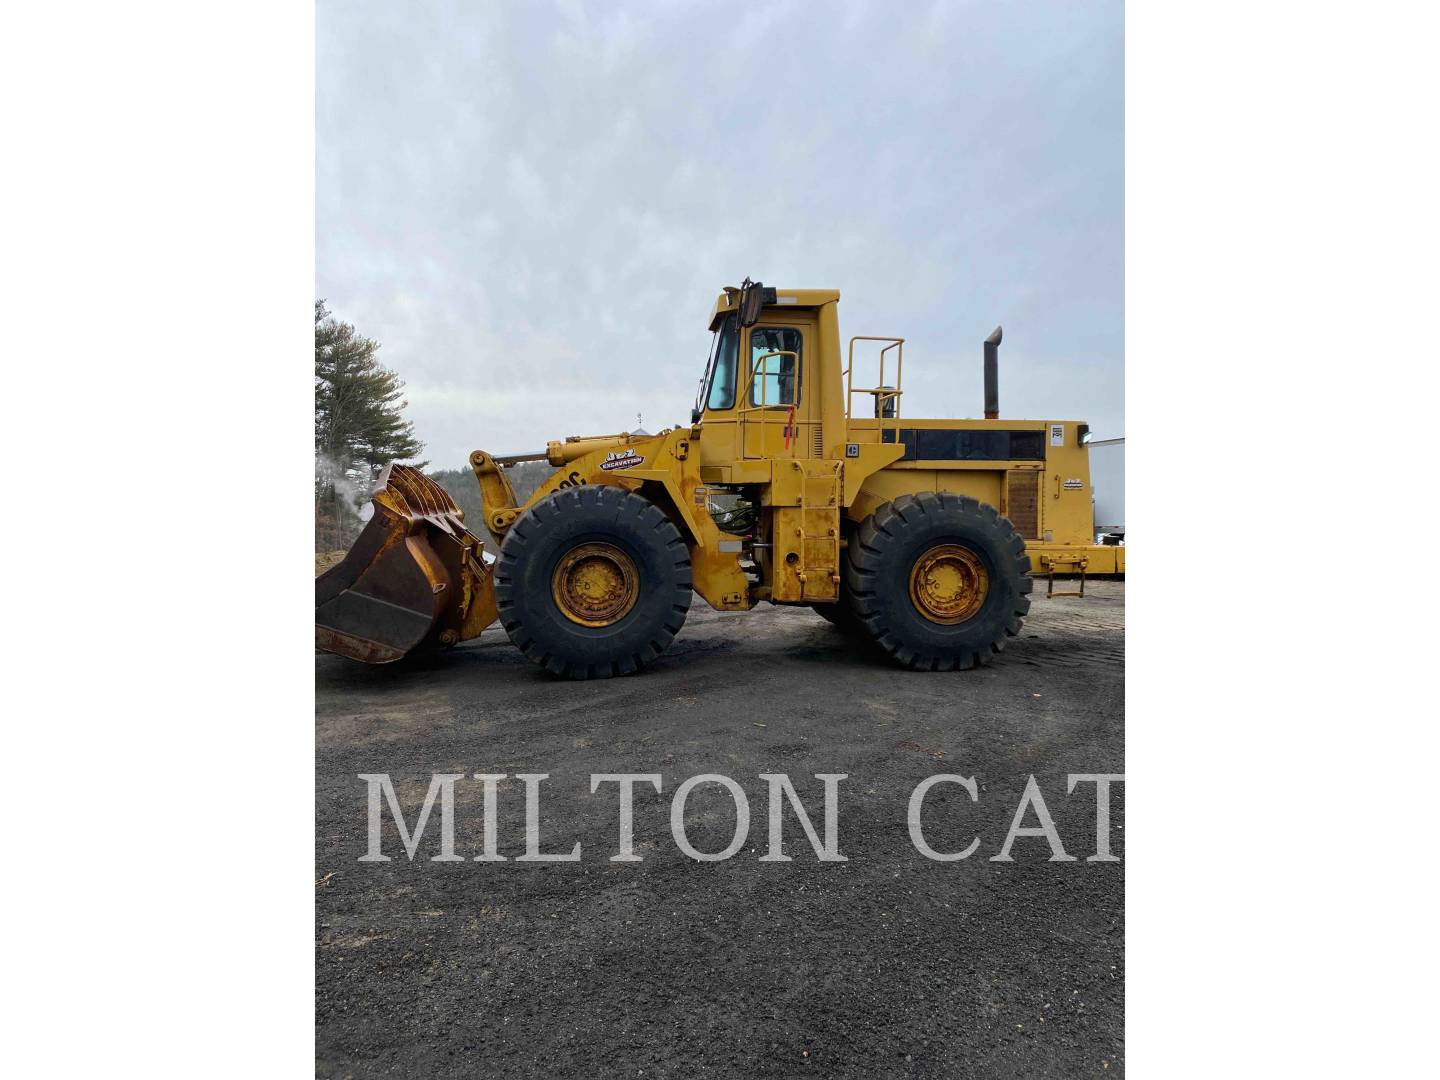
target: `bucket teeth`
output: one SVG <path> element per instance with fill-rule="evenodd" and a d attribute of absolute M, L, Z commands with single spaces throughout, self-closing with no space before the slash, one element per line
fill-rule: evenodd
<path fill-rule="evenodd" d="M 445 489 L 415 468 L 392 463 L 380 474 L 373 496 L 374 514 L 344 559 L 316 580 L 316 646 L 320 649 L 374 664 L 395 661 L 423 646 L 453 643 L 476 635 L 495 618 L 493 582 L 482 555 L 483 542 L 465 527 L 462 512 Z"/>
<path fill-rule="evenodd" d="M 439 484 L 412 467 L 393 463 L 385 467 L 377 482 L 374 496 L 377 501 L 413 519 L 425 518 L 445 529 L 453 526 L 464 532 L 463 514 L 448 492 Z"/>

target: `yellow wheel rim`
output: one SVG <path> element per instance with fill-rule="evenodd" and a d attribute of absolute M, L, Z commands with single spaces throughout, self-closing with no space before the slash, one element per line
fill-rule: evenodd
<path fill-rule="evenodd" d="M 915 607 L 926 619 L 939 624 L 953 625 L 970 619 L 981 609 L 988 594 L 989 580 L 984 564 L 977 553 L 967 547 L 947 544 L 929 548 L 915 563 L 910 580 L 910 594 Z"/>
<path fill-rule="evenodd" d="M 589 627 L 604 627 L 618 622 L 634 607 L 639 595 L 639 578 L 634 562 L 622 550 L 608 543 L 585 543 L 572 549 L 559 561 L 552 575 L 552 595 L 561 612 L 574 623 Z"/>

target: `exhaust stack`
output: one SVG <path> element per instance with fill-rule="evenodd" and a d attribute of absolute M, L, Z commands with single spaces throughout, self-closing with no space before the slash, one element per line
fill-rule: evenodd
<path fill-rule="evenodd" d="M 999 325 L 984 341 L 984 418 L 999 419 L 998 394 L 998 348 L 1003 338 L 1003 328 Z"/>

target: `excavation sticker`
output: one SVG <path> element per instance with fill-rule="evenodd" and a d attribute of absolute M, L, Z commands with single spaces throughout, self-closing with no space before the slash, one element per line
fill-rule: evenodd
<path fill-rule="evenodd" d="M 1052 424 L 1050 427 L 1050 446 L 1064 447 L 1064 428 L 1063 424 Z"/>
<path fill-rule="evenodd" d="M 1082 490 L 1084 486 L 1082 479 L 1073 478 L 1063 480 L 1063 486 L 1065 490 Z"/>
<path fill-rule="evenodd" d="M 611 471 L 629 469 L 644 464 L 644 459 L 632 448 L 627 448 L 622 451 L 612 451 L 608 453 L 605 460 L 601 463 L 600 468 L 605 471 Z"/>

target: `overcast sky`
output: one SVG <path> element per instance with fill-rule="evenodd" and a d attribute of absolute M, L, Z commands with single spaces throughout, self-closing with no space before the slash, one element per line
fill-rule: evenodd
<path fill-rule="evenodd" d="M 1004 417 L 1089 420 L 1097 438 L 1123 434 L 1123 7 L 1120 2 L 854 3 L 409 3 L 321 0 L 318 12 L 317 291 L 336 315 L 382 343 L 381 359 L 408 382 L 409 412 L 434 467 L 462 466 L 474 447 L 501 453 L 542 448 L 547 439 L 632 428 L 639 412 L 648 430 L 687 422 L 710 340 L 705 321 L 719 288 L 748 276 L 777 286 L 840 288 L 840 333 L 906 337 L 905 416 L 981 416 L 981 339 L 1003 322 L 999 399 Z"/>

